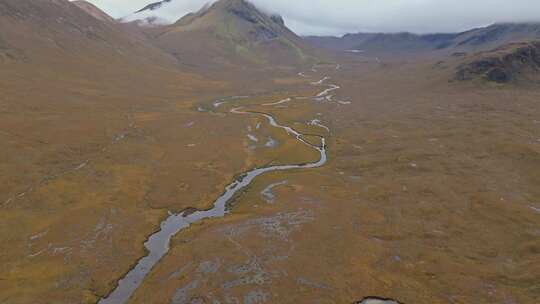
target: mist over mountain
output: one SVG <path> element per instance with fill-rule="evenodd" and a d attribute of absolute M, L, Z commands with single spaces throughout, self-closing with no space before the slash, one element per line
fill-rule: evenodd
<path fill-rule="evenodd" d="M 269 14 L 260 10 L 254 5 L 247 1 L 241 0 L 223 0 L 210 5 L 205 5 L 196 12 L 186 15 L 171 25 L 159 26 L 159 20 L 147 19 L 146 14 L 165 9 L 170 2 L 161 2 L 147 7 L 140 11 L 142 19 L 136 18 L 143 27 L 155 45 L 176 57 L 181 64 L 188 65 L 201 65 L 209 67 L 222 64 L 239 67 L 245 66 L 274 64 L 279 65 L 306 63 L 313 57 L 309 45 L 287 28 L 281 16 Z"/>
<path fill-rule="evenodd" d="M 442 0 L 417 1 L 411 0 L 398 1 L 384 0 L 375 2 L 363 0 L 339 0 L 335 1 L 319 0 L 301 0 L 297 1 L 277 0 L 252 0 L 260 9 L 282 15 L 291 29 L 301 35 L 335 35 L 340 36 L 346 33 L 367 32 L 401 32 L 406 31 L 416 33 L 459 32 L 500 22 L 521 22 L 540 21 L 537 13 L 540 9 L 540 2 L 532 0 L 518 0 L 514 1 L 498 0 L 458 1 Z M 152 0 L 93 0 L 91 1 L 117 18 L 126 17 L 152 3 Z M 172 0 L 169 2 L 163 1 L 162 9 L 159 16 L 171 23 L 177 20 L 186 14 L 195 11 L 209 1 L 203 0 Z"/>
<path fill-rule="evenodd" d="M 474 52 L 492 49 L 508 43 L 530 40 L 540 39 L 540 23 L 498 23 L 487 27 L 477 28 L 458 33 L 424 34 L 424 35 L 405 32 L 399 33 L 357 33 L 347 34 L 341 37 L 325 36 L 310 36 L 304 38 L 319 47 L 335 50 L 383 55 L 419 55 L 436 52 L 447 54 L 455 52 Z"/>

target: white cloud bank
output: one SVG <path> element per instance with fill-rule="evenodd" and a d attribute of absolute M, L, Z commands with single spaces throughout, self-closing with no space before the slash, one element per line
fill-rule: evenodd
<path fill-rule="evenodd" d="M 312 34 L 323 35 L 329 34 L 338 35 L 350 32 L 396 32 L 407 31 L 419 33 L 444 32 L 456 32 L 497 22 L 521 22 L 540 21 L 540 0 L 250 0 L 261 8 L 281 14 L 292 29 L 298 33 L 304 35 Z M 115 17 L 123 17 L 155 1 L 151 0 L 88 0 Z M 205 0 L 173 0 L 167 7 L 167 16 L 176 19 L 190 12 L 197 10 L 209 1 Z"/>

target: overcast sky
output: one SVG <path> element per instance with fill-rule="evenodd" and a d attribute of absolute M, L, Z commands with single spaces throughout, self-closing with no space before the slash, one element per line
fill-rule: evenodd
<path fill-rule="evenodd" d="M 299 34 L 338 35 L 350 32 L 392 32 L 409 31 L 418 33 L 439 32 L 453 32 L 460 31 L 497 22 L 509 22 L 540 21 L 540 0 L 250 0 L 256 5 L 266 10 L 270 10 L 281 14 L 289 27 Z M 88 0 L 115 17 L 123 17 L 157 0 Z M 209 0 L 172 0 L 171 4 L 167 5 L 169 16 L 180 17 L 203 6 Z"/>

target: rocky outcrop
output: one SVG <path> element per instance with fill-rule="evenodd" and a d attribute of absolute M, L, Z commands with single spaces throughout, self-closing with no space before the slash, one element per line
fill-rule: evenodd
<path fill-rule="evenodd" d="M 457 68 L 455 79 L 461 81 L 477 79 L 484 79 L 491 82 L 502 83 L 507 83 L 519 81 L 525 81 L 538 80 L 540 77 L 540 41 L 521 43 L 507 45 L 492 51 L 479 53 L 473 56 Z"/>

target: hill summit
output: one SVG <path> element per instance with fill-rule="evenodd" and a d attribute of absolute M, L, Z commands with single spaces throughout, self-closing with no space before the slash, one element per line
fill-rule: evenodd
<path fill-rule="evenodd" d="M 174 55 L 181 63 L 188 64 L 202 65 L 225 64 L 239 66 L 250 64 L 293 64 L 305 62 L 312 57 L 308 54 L 311 50 L 302 39 L 286 27 L 285 23 L 281 16 L 268 14 L 261 11 L 251 3 L 244 0 L 222 0 L 210 5 L 206 5 L 197 12 L 186 15 L 172 25 L 152 28 L 147 29 L 155 43 L 159 47 Z"/>

